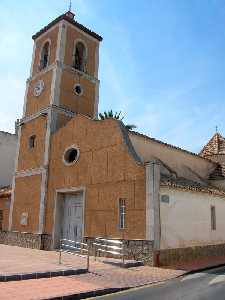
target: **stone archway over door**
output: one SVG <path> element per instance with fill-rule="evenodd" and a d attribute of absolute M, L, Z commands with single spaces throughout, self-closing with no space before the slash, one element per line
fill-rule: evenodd
<path fill-rule="evenodd" d="M 63 227 L 62 234 L 63 234 L 63 238 L 71 240 L 78 242 L 81 242 L 83 237 L 83 195 L 82 193 L 78 193 L 76 194 L 65 194 L 64 203 Z"/>

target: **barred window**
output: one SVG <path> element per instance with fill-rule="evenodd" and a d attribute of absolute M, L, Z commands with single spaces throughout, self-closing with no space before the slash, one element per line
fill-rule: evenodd
<path fill-rule="evenodd" d="M 120 197 L 119 202 L 119 227 L 120 229 L 124 229 L 125 228 L 125 224 L 126 210 L 126 206 L 125 199 L 121 199 Z"/>
<path fill-rule="evenodd" d="M 216 213 L 215 206 L 211 206 L 211 230 L 216 230 Z"/>

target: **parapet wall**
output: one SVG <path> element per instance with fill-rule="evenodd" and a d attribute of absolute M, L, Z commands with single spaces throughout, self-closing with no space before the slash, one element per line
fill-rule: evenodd
<path fill-rule="evenodd" d="M 180 264 L 186 262 L 190 262 L 199 259 L 210 257 L 215 257 L 224 256 L 225 252 L 225 244 L 216 244 L 212 245 L 209 245 L 197 246 L 182 248 L 170 249 L 166 249 L 160 250 L 159 255 L 158 261 L 160 266 L 166 266 Z"/>

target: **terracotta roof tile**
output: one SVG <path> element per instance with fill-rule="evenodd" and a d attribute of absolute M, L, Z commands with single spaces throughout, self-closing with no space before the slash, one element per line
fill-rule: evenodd
<path fill-rule="evenodd" d="M 0 190 L 0 198 L 1 198 L 5 197 L 10 196 L 12 191 L 11 192 L 11 187 L 9 186 L 5 187 L 1 187 Z"/>
<path fill-rule="evenodd" d="M 79 29 L 90 35 L 96 39 L 100 41 L 102 41 L 102 37 L 76 21 L 71 17 L 71 13 L 73 15 L 72 13 L 68 12 L 61 15 L 55 19 L 46 26 L 43 28 L 38 32 L 32 36 L 33 40 L 37 39 L 38 37 L 49 29 L 56 24 L 62 20 L 65 20 Z"/>
<path fill-rule="evenodd" d="M 172 187 L 184 190 L 191 191 L 202 192 L 210 194 L 212 194 L 225 197 L 225 191 L 222 190 L 218 188 L 208 185 L 204 185 L 199 183 L 182 177 L 178 178 L 175 178 L 164 176 L 165 175 L 161 176 L 161 180 L 160 185 L 165 187 Z"/>
<path fill-rule="evenodd" d="M 203 148 L 199 154 L 200 155 L 203 157 L 208 157 L 213 155 L 224 154 L 225 154 L 225 138 L 220 135 L 219 133 L 215 133 L 211 139 L 209 141 Z"/>

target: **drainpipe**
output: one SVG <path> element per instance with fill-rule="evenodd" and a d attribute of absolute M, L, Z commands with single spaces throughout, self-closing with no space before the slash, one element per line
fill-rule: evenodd
<path fill-rule="evenodd" d="M 160 164 L 156 160 L 146 163 L 146 197 L 146 240 L 150 240 L 153 241 L 154 263 L 154 265 L 159 265 L 159 256 L 160 244 L 161 235 L 160 212 L 160 201 L 159 197 L 160 181 Z"/>

